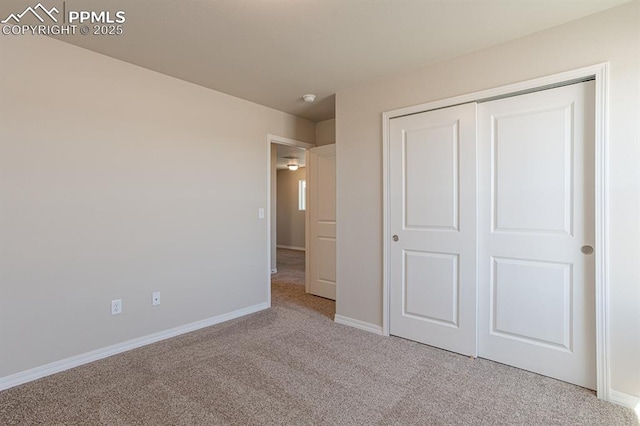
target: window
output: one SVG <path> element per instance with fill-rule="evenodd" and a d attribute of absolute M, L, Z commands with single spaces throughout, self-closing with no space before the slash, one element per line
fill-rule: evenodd
<path fill-rule="evenodd" d="M 298 183 L 298 210 L 306 210 L 306 180 L 299 180 Z"/>

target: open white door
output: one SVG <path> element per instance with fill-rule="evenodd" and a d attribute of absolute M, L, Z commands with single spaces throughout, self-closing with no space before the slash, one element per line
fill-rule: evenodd
<path fill-rule="evenodd" d="M 476 355 L 476 104 L 472 103 L 393 119 L 390 124 L 390 229 L 391 233 L 390 334 L 406 338 L 467 355 Z"/>
<path fill-rule="evenodd" d="M 307 292 L 319 296 L 334 300 L 336 296 L 336 155 L 335 144 L 310 149 L 308 158 L 307 207 L 309 211 L 309 235 L 306 278 L 307 282 Z"/>

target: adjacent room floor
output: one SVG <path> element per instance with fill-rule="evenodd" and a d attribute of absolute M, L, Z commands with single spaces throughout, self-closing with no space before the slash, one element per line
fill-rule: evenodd
<path fill-rule="evenodd" d="M 272 275 L 272 295 L 273 303 L 283 302 L 287 302 L 298 305 L 303 308 L 313 310 L 333 320 L 335 313 L 335 301 L 312 295 L 305 293 L 305 252 L 286 249 L 277 249 L 277 273 Z"/>
<path fill-rule="evenodd" d="M 395 337 L 383 337 L 334 323 L 335 302 L 305 294 L 294 252 L 281 256 L 282 264 L 292 263 L 289 268 L 279 266 L 279 272 L 274 277 L 271 309 L 134 350 L 5 391 L 0 393 L 0 425 L 58 424 L 123 425 L 480 425 L 639 425 L 634 411 L 598 400 L 592 391 L 490 361 L 469 358 Z"/>

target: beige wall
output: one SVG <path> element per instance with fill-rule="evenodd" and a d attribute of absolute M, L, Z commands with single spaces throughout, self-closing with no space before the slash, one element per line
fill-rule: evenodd
<path fill-rule="evenodd" d="M 267 302 L 266 221 L 258 219 L 258 209 L 266 206 L 266 133 L 313 142 L 316 128 L 312 122 L 166 76 L 45 37 L 4 36 L 0 38 L 0 130 L 0 379 L 24 370 L 159 331 Z M 110 316 L 110 300 L 123 298 L 123 314 Z M 162 305 L 151 308 L 151 291 L 162 292 Z"/>
<path fill-rule="evenodd" d="M 316 146 L 320 146 L 325 145 L 334 144 L 336 140 L 336 128 L 335 119 L 330 119 L 320 122 L 316 123 L 315 134 L 315 142 Z"/>
<path fill-rule="evenodd" d="M 640 398 L 640 277 L 638 267 L 640 257 L 639 206 L 640 176 L 639 158 L 640 76 L 639 46 L 640 28 L 639 5 L 638 1 L 514 41 L 413 72 L 337 93 L 338 231 L 338 277 L 337 314 L 376 325 L 382 325 L 382 112 L 473 92 L 569 70 L 610 60 L 610 275 L 611 303 L 610 322 L 612 389 Z"/>
<path fill-rule="evenodd" d="M 277 242 L 278 246 L 283 246 L 299 248 L 305 248 L 305 211 L 298 210 L 298 181 L 305 179 L 306 168 L 300 168 L 296 171 L 284 170 L 278 170 L 277 175 Z"/>

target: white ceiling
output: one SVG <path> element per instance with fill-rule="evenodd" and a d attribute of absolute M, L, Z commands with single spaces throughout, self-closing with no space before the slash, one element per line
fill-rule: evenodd
<path fill-rule="evenodd" d="M 127 13 L 123 36 L 66 36 L 65 41 L 112 57 L 315 121 L 332 118 L 335 114 L 334 95 L 337 91 L 405 70 L 414 69 L 497 44 L 576 19 L 630 1 L 625 0 L 182 0 L 66 0 L 65 10 L 123 10 Z M 35 6 L 38 0 L 3 0 L 0 9 L 2 19 L 12 12 L 19 12 L 27 5 Z M 314 104 L 305 104 L 300 98 L 307 92 L 319 96 Z M 62 0 L 41 0 L 47 7 L 57 5 L 62 11 Z"/>

